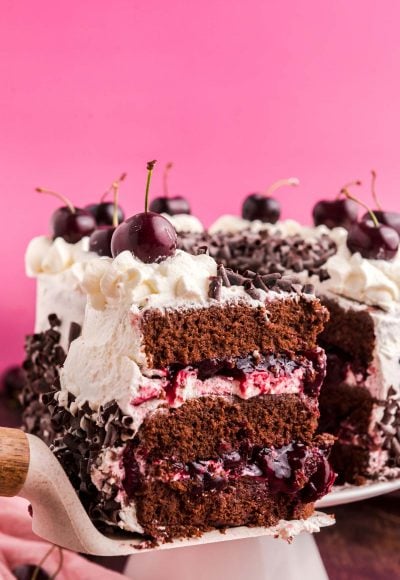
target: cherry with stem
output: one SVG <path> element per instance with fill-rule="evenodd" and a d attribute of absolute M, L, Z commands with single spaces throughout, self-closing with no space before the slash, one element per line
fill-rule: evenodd
<path fill-rule="evenodd" d="M 346 198 L 360 205 L 366 209 L 369 215 L 369 219 L 364 221 L 355 222 L 349 230 L 346 243 L 351 253 L 359 252 L 361 256 L 367 259 L 375 259 L 387 261 L 393 259 L 396 255 L 399 247 L 400 239 L 399 235 L 395 229 L 379 222 L 375 213 L 363 202 L 350 193 L 345 187 L 340 191 Z"/>
<path fill-rule="evenodd" d="M 291 178 L 278 180 L 268 187 L 264 194 L 254 193 L 247 196 L 243 203 L 242 210 L 242 218 L 250 221 L 259 220 L 265 223 L 276 223 L 280 217 L 281 209 L 279 201 L 272 197 L 271 194 L 280 188 L 286 186 L 298 186 L 300 182 L 298 178 L 292 177 Z"/>
<path fill-rule="evenodd" d="M 169 177 L 170 171 L 173 166 L 173 162 L 168 162 L 165 166 L 163 174 L 163 196 L 154 198 L 150 204 L 150 210 L 157 213 L 165 213 L 172 216 L 174 215 L 187 214 L 191 214 L 191 209 L 188 201 L 183 196 L 175 196 L 171 197 L 169 193 L 168 179 Z"/>
<path fill-rule="evenodd" d="M 177 242 L 177 235 L 175 230 L 171 223 L 161 215 L 153 211 L 149 211 L 149 193 L 152 174 L 156 161 L 154 160 L 147 163 L 147 175 L 145 193 L 144 211 L 133 216 L 118 226 L 112 236 L 111 245 L 112 256 L 115 257 L 123 251 L 129 251 L 137 258 L 143 262 L 148 263 L 160 262 L 175 254 Z"/>
<path fill-rule="evenodd" d="M 381 205 L 378 199 L 375 186 L 376 182 L 376 171 L 372 169 L 371 174 L 371 191 L 373 199 L 375 204 L 378 209 L 374 209 L 374 213 L 379 223 L 384 224 L 391 227 L 396 230 L 400 236 L 400 213 L 391 211 L 387 211 L 383 210 Z M 370 218 L 369 212 L 366 212 L 362 217 L 362 221 L 368 221 Z"/>
<path fill-rule="evenodd" d="M 105 256 L 112 257 L 111 246 L 111 240 L 114 232 L 119 224 L 119 215 L 118 196 L 120 183 L 124 179 L 125 175 L 124 173 L 121 177 L 113 182 L 110 189 L 107 193 L 112 190 L 113 194 L 112 215 L 112 225 L 99 225 L 93 233 L 91 234 L 89 242 L 89 250 L 94 252 L 101 256 Z"/>
<path fill-rule="evenodd" d="M 312 212 L 314 224 L 316 226 L 324 225 L 329 228 L 342 227 L 348 230 L 358 220 L 359 205 L 352 200 L 342 195 L 344 190 L 348 191 L 348 188 L 361 185 L 361 181 L 356 180 L 348 183 L 341 188 L 335 199 L 331 200 L 321 200 L 315 204 Z"/>
<path fill-rule="evenodd" d="M 41 194 L 48 194 L 62 201 L 65 205 L 57 209 L 52 215 L 50 224 L 52 232 L 53 239 L 60 237 L 69 243 L 76 243 L 86 236 L 90 236 L 96 226 L 96 222 L 93 216 L 87 210 L 75 207 L 69 199 L 63 195 L 48 189 L 39 187 L 34 190 Z"/>

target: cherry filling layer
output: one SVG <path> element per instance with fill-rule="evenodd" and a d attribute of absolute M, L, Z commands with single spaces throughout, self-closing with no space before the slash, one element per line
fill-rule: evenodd
<path fill-rule="evenodd" d="M 251 446 L 247 442 L 243 442 L 237 450 L 223 453 L 217 458 L 193 461 L 185 464 L 172 458 L 167 458 L 148 464 L 142 460 L 137 460 L 133 446 L 126 446 L 122 461 L 125 473 L 123 486 L 129 498 L 140 495 L 149 483 L 157 481 L 182 492 L 192 494 L 196 497 L 207 492 L 221 492 L 230 487 L 235 487 L 239 479 L 245 478 L 260 486 L 266 487 L 270 494 L 286 494 L 294 496 L 303 502 L 314 502 L 330 491 L 336 476 L 327 459 L 325 450 L 315 447 L 310 447 L 298 442 L 293 442 L 280 448 Z"/>
<path fill-rule="evenodd" d="M 245 399 L 255 396 L 267 394 L 285 394 L 302 393 L 310 397 L 317 397 L 325 374 L 326 358 L 321 348 L 316 350 L 291 356 L 284 353 L 251 354 L 245 357 L 228 357 L 221 359 L 208 359 L 189 366 L 174 364 L 160 370 L 154 370 L 147 372 L 139 391 L 132 404 L 136 406 L 152 398 L 165 398 L 171 406 L 179 406 L 187 400 L 196 397 L 215 395 L 220 396 L 233 395 Z"/>

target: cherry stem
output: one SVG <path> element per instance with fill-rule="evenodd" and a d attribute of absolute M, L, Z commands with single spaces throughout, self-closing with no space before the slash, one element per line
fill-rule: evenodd
<path fill-rule="evenodd" d="M 152 174 L 156 160 L 154 160 L 147 163 L 147 169 L 148 173 L 147 177 L 145 195 L 145 213 L 149 212 L 148 211 L 148 205 L 149 191 L 151 179 Z"/>
<path fill-rule="evenodd" d="M 265 193 L 266 196 L 268 196 L 278 189 L 284 186 L 298 186 L 300 183 L 299 179 L 294 177 L 290 177 L 292 178 L 278 180 L 268 187 L 268 188 Z"/>
<path fill-rule="evenodd" d="M 349 186 L 350 187 L 357 186 L 361 186 L 362 184 L 363 183 L 359 180 L 355 180 L 345 184 L 340 190 L 336 197 L 336 199 L 339 199 L 340 197 L 344 192 L 344 191 L 348 191 Z"/>
<path fill-rule="evenodd" d="M 382 207 L 377 197 L 375 189 L 376 177 L 376 172 L 375 170 L 371 170 L 371 177 L 372 175 L 371 184 L 371 188 L 372 196 L 378 210 L 382 210 Z"/>
<path fill-rule="evenodd" d="M 71 213 L 76 213 L 76 212 L 75 208 L 70 200 L 61 194 L 58 193 L 50 190 L 38 187 L 34 190 L 37 192 L 43 194 L 48 194 L 53 196 L 59 199 L 70 209 Z"/>
<path fill-rule="evenodd" d="M 56 570 L 52 575 L 50 579 L 51 580 L 55 580 L 60 572 L 62 568 L 64 559 L 63 549 L 62 548 L 58 546 L 59 554 L 59 562 L 58 566 Z"/>
<path fill-rule="evenodd" d="M 56 547 L 56 545 L 52 545 L 39 562 L 36 566 L 34 570 L 32 575 L 31 580 L 37 580 L 41 567 L 54 550 Z"/>
<path fill-rule="evenodd" d="M 163 187 L 164 197 L 169 197 L 168 184 L 168 175 L 170 170 L 173 166 L 173 164 L 172 162 L 168 162 L 165 167 L 163 175 Z"/>
<path fill-rule="evenodd" d="M 379 223 L 375 214 L 366 204 L 357 198 L 350 194 L 346 187 L 343 187 L 339 193 L 344 195 L 349 199 L 354 201 L 366 209 L 370 215 L 375 227 L 379 227 Z"/>
<path fill-rule="evenodd" d="M 127 173 L 124 172 L 119 178 L 118 180 L 115 180 L 109 188 L 109 189 L 104 192 L 100 199 L 100 203 L 104 202 L 105 198 L 109 195 L 112 190 L 114 190 L 115 183 L 120 183 L 126 178 L 127 174 Z"/>

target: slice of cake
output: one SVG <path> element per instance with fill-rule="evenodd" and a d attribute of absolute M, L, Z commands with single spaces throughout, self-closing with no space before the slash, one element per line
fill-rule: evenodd
<path fill-rule="evenodd" d="M 193 256 L 180 251 L 160 263 L 146 264 L 124 251 L 113 260 L 104 258 L 87 265 L 83 286 L 89 295 L 82 335 L 71 344 L 61 375 L 60 389 L 45 397 L 59 434 L 53 447 L 94 520 L 159 540 L 198 535 L 208 530 L 237 526 L 273 526 L 281 520 L 305 520 L 314 513 L 314 501 L 329 491 L 335 477 L 327 460 L 332 437 L 316 434 L 318 419 L 318 395 L 325 372 L 325 354 L 315 343 L 328 315 L 314 295 L 294 281 L 274 273 L 253 281 L 220 267 L 208 254 Z"/>
<path fill-rule="evenodd" d="M 398 401 L 400 397 L 400 377 L 398 336 L 400 329 L 400 301 L 399 254 L 390 260 L 364 258 L 357 252 L 352 254 L 347 246 L 347 231 L 342 228 L 329 229 L 324 226 L 308 228 L 289 220 L 275 224 L 263 224 L 226 216 L 215 223 L 211 233 L 180 235 L 179 246 L 194 253 L 204 246 L 218 262 L 243 274 L 247 269 L 262 275 L 276 270 L 287 275 L 297 275 L 305 285 L 308 281 L 315 285 L 318 295 L 330 313 L 330 318 L 318 341 L 328 353 L 328 367 L 320 398 L 320 431 L 332 433 L 337 439 L 331 457 L 339 482 L 363 483 L 367 479 L 397 477 L 400 473 L 400 411 Z"/>

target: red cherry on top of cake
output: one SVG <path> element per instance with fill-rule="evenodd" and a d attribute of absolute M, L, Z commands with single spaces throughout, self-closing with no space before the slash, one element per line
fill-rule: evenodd
<path fill-rule="evenodd" d="M 284 186 L 295 186 L 299 185 L 299 181 L 297 178 L 281 179 L 271 185 L 264 194 L 258 193 L 253 193 L 247 196 L 244 201 L 242 207 L 242 218 L 250 221 L 259 220 L 265 223 L 270 223 L 275 224 L 279 219 L 281 212 L 281 207 L 279 201 L 269 196 L 277 189 Z"/>
<path fill-rule="evenodd" d="M 393 259 L 397 254 L 400 242 L 400 238 L 398 232 L 393 228 L 387 225 L 379 223 L 379 222 L 374 212 L 368 208 L 368 206 L 353 196 L 345 188 L 341 191 L 345 196 L 367 209 L 369 216 L 369 220 L 360 221 L 355 223 L 350 227 L 347 238 L 347 246 L 352 253 L 360 252 L 361 256 L 368 259 L 389 260 Z"/>
<path fill-rule="evenodd" d="M 373 198 L 378 209 L 374 209 L 373 212 L 379 223 L 390 227 L 396 230 L 400 236 L 400 213 L 396 212 L 386 211 L 382 210 L 381 205 L 378 200 L 375 189 L 376 173 L 373 169 L 371 172 L 372 175 L 371 188 Z M 371 218 L 370 214 L 368 211 L 361 217 L 362 221 L 369 221 Z"/>
<path fill-rule="evenodd" d="M 96 227 L 96 222 L 93 216 L 87 210 L 75 207 L 66 197 L 55 192 L 41 188 L 36 188 L 37 192 L 51 195 L 58 198 L 65 203 L 65 206 L 58 208 L 52 215 L 50 224 L 52 232 L 53 239 L 60 237 L 69 243 L 76 243 L 86 236 L 90 236 Z"/>
<path fill-rule="evenodd" d="M 358 180 L 347 184 L 341 189 L 337 198 L 332 200 L 321 200 L 314 205 L 313 212 L 313 220 L 315 226 L 324 225 L 330 229 L 337 227 L 342 227 L 348 230 L 358 219 L 359 208 L 357 203 L 352 199 L 345 197 L 341 197 L 344 190 L 353 185 L 362 185 Z"/>
<path fill-rule="evenodd" d="M 163 177 L 164 191 L 164 195 L 153 199 L 150 205 L 150 211 L 157 213 L 165 213 L 171 215 L 171 216 L 181 214 L 191 214 L 191 209 L 188 201 L 183 196 L 178 196 L 170 197 L 168 189 L 168 174 L 173 165 L 171 162 L 166 164 Z"/>
<path fill-rule="evenodd" d="M 90 212 L 96 220 L 97 225 L 102 226 L 114 226 L 115 218 L 115 205 L 114 201 L 110 202 L 103 201 L 109 193 L 114 191 L 115 183 L 120 184 L 126 177 L 126 173 L 123 173 L 118 180 L 114 181 L 110 188 L 103 194 L 100 200 L 100 203 L 87 205 L 84 209 Z M 125 217 L 123 209 L 117 204 L 117 225 L 123 221 Z"/>
<path fill-rule="evenodd" d="M 94 252 L 101 256 L 105 256 L 112 257 L 111 246 L 111 240 L 114 232 L 121 221 L 122 210 L 118 204 L 118 195 L 120 183 L 125 179 L 126 175 L 124 172 L 121 177 L 113 182 L 110 188 L 106 193 L 112 190 L 113 192 L 113 203 L 101 204 L 97 206 L 98 209 L 103 205 L 112 206 L 112 218 L 110 224 L 98 222 L 98 226 L 90 236 L 89 245 L 89 250 Z M 106 213 L 104 213 L 104 217 L 108 216 L 110 212 L 108 208 Z M 99 215 L 98 210 L 96 214 Z"/>
<path fill-rule="evenodd" d="M 177 235 L 175 229 L 169 221 L 158 213 L 148 211 L 148 196 L 152 172 L 156 161 L 151 161 L 147 163 L 148 174 L 147 178 L 145 198 L 145 211 L 137 214 L 120 224 L 116 229 L 112 237 L 111 244 L 112 257 L 115 257 L 122 252 L 128 250 L 136 257 L 145 263 L 153 263 L 162 261 L 175 254 L 177 243 Z"/>

